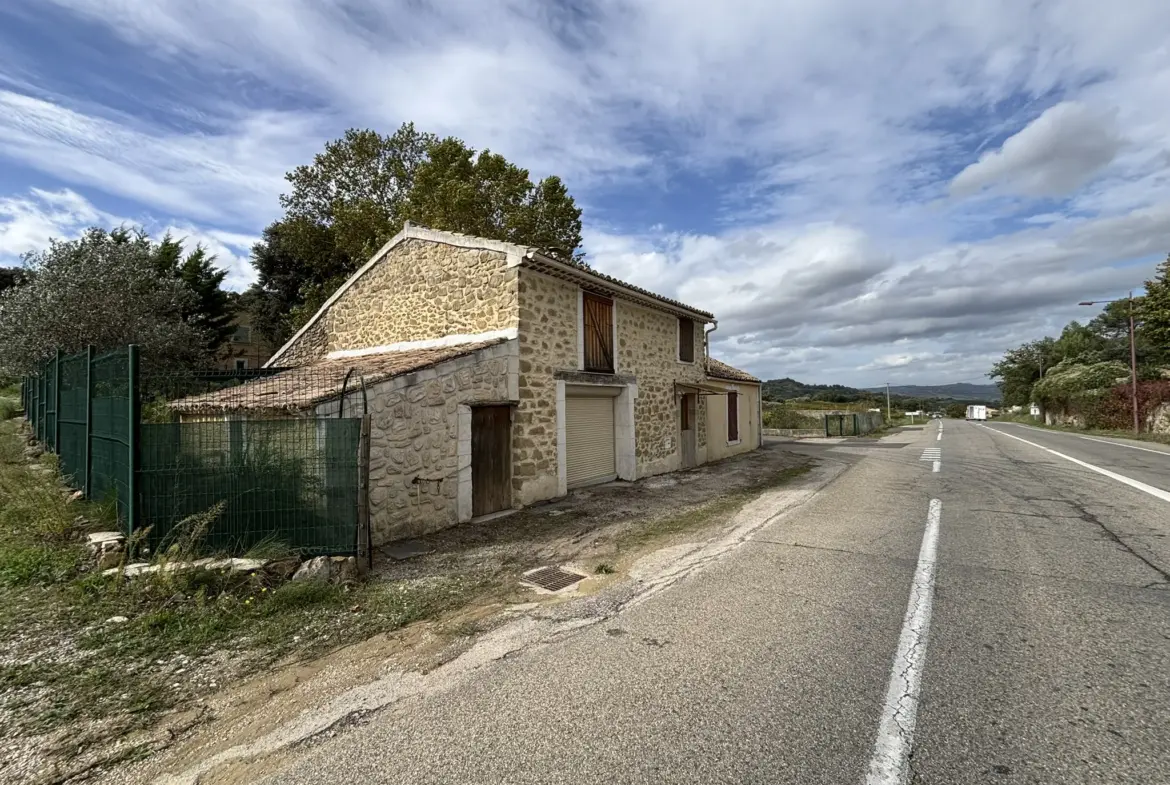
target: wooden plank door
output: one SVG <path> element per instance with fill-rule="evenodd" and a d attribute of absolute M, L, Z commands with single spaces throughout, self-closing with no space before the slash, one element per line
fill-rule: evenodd
<path fill-rule="evenodd" d="M 472 408 L 472 435 L 471 458 L 472 482 L 472 515 L 476 517 L 511 508 L 511 422 L 509 406 L 486 406 Z"/>
<path fill-rule="evenodd" d="M 683 469 L 696 467 L 696 451 L 695 402 L 696 396 L 692 394 L 684 394 L 680 400 L 680 441 L 682 464 Z"/>

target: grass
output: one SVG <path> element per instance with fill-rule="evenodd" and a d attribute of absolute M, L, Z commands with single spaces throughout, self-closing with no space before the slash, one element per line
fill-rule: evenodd
<path fill-rule="evenodd" d="M 31 464 L 25 457 L 19 421 L 0 422 L 0 590 L 0 735 L 6 738 L 34 735 L 72 724 L 100 720 L 110 736 L 148 725 L 159 713 L 286 657 L 305 658 L 460 607 L 476 596 L 491 577 L 474 573 L 464 577 L 340 586 L 308 582 L 276 584 L 265 575 L 216 572 L 203 569 L 163 572 L 128 580 L 107 578 L 89 571 L 91 561 L 83 542 L 86 531 L 112 528 L 109 507 L 73 501 L 59 483 L 51 455 Z M 179 558 L 199 547 L 195 540 L 208 522 L 192 519 L 186 529 L 191 533 L 158 559 Z M 287 555 L 287 549 L 272 541 L 258 544 L 252 554 L 269 558 Z"/>

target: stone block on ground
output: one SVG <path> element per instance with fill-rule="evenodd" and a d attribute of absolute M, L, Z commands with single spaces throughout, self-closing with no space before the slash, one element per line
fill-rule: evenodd
<path fill-rule="evenodd" d="M 308 581 L 329 582 L 333 573 L 333 563 L 329 557 L 322 556 L 312 558 L 302 563 L 293 576 L 292 582 Z"/>
<path fill-rule="evenodd" d="M 333 582 L 339 584 L 352 583 L 356 583 L 360 577 L 356 558 L 352 556 L 346 557 L 337 556 L 330 558 L 333 564 L 332 571 L 332 578 Z"/>
<path fill-rule="evenodd" d="M 291 579 L 295 574 L 301 565 L 301 561 L 299 557 L 294 556 L 288 558 L 272 560 L 266 563 L 263 568 L 264 574 L 277 582 L 283 583 Z"/>

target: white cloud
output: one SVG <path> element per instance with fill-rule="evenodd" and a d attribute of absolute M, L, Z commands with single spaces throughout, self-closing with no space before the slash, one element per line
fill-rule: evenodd
<path fill-rule="evenodd" d="M 14 264 L 24 254 L 45 248 L 52 238 L 66 239 L 78 236 L 86 227 L 96 224 L 117 225 L 117 221 L 94 207 L 90 202 L 68 188 L 55 193 L 33 188 L 28 196 L 0 197 L 0 262 Z"/>
<path fill-rule="evenodd" d="M 957 175 L 950 186 L 955 195 L 969 195 L 989 186 L 999 185 L 1016 193 L 1034 197 L 1066 195 L 1085 183 L 1113 160 L 1123 145 L 1113 117 L 1078 102 L 1062 102 L 1046 110 L 1020 131 L 1005 141 L 1000 149 L 987 152 Z"/>
<path fill-rule="evenodd" d="M 0 196 L 0 265 L 17 265 L 22 254 L 47 248 L 51 239 L 74 240 L 92 225 L 110 229 L 123 226 L 144 228 L 156 239 L 168 233 L 184 242 L 184 247 L 192 249 L 201 243 L 214 258 L 216 266 L 229 271 L 224 285 L 230 289 L 241 291 L 251 284 L 256 276 L 249 260 L 251 247 L 259 238 L 254 236 L 197 226 L 189 222 L 161 222 L 148 216 L 132 219 L 117 216 L 97 208 L 86 198 L 71 190 L 49 191 L 32 189 L 27 195 Z"/>
<path fill-rule="evenodd" d="M 404 120 L 501 152 L 540 174 L 560 173 L 584 203 L 598 206 L 614 183 L 670 189 L 679 177 L 716 192 L 720 227 L 611 228 L 587 211 L 587 248 L 601 269 L 715 310 L 721 321 L 714 342 L 727 359 L 763 374 L 854 377 L 887 356 L 922 358 L 897 369 L 930 382 L 978 377 L 998 351 L 1077 314 L 1064 303 L 1138 286 L 1153 259 L 1170 250 L 1165 193 L 1170 186 L 1170 104 L 1150 98 L 1170 93 L 1170 21 L 1160 0 L 1131 0 L 1123 13 L 1092 0 L 888 2 L 606 0 L 567 5 L 533 0 L 454 0 L 445 3 L 188 0 L 50 0 L 57 6 L 102 27 L 161 71 L 193 69 L 223 93 L 142 98 L 143 105 L 190 104 L 203 129 L 194 132 L 172 118 L 127 117 L 80 95 L 56 95 L 25 73 L 0 98 L 0 156 L 67 182 L 134 200 L 164 224 L 195 227 L 240 266 L 252 235 L 276 212 L 282 174 L 352 124 L 390 130 Z M 2 242 L 15 246 L 47 230 L 30 214 Z M 1062 203 L 1036 205 L 1032 197 L 1052 195 Z M 42 2 L 12 0 L 35 13 Z M 946 198 L 986 190 L 983 199 Z M 243 79 L 265 98 L 235 87 Z M 225 228 L 244 237 L 215 237 Z"/>

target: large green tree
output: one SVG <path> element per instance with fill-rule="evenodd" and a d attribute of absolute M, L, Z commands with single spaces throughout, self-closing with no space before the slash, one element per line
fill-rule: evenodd
<path fill-rule="evenodd" d="M 144 233 L 121 230 L 110 232 L 94 227 L 75 241 L 51 241 L 48 249 L 25 256 L 28 282 L 0 293 L 0 373 L 18 375 L 31 371 L 36 364 L 59 349 L 67 353 L 81 352 L 89 344 L 102 351 L 133 343 L 140 345 L 145 358 L 155 368 L 189 365 L 206 359 L 207 333 L 190 317 L 198 298 L 179 277 L 160 272 L 156 247 Z"/>
<path fill-rule="evenodd" d="M 247 296 L 262 335 L 277 344 L 283 343 L 339 285 L 409 221 L 436 229 L 460 232 L 542 248 L 562 258 L 581 260 L 581 212 L 559 178 L 550 177 L 533 184 L 528 171 L 487 150 L 478 152 L 459 139 L 422 133 L 409 122 L 387 137 L 372 130 L 350 130 L 340 139 L 328 143 L 311 163 L 296 168 L 286 176 L 291 190 L 280 199 L 286 214 L 267 228 L 252 252 L 258 280 Z"/>
<path fill-rule="evenodd" d="M 1155 277 L 1145 282 L 1146 293 L 1141 306 L 1141 314 L 1144 326 L 1143 331 L 1161 360 L 1170 360 L 1170 256 L 1158 266 Z"/>
<path fill-rule="evenodd" d="M 27 277 L 26 271 L 21 267 L 0 267 L 0 291 L 2 291 L 23 284 Z"/>
<path fill-rule="evenodd" d="M 184 253 L 183 241 L 174 239 L 168 232 L 155 249 L 156 266 L 161 275 L 177 278 L 192 292 L 191 302 L 182 313 L 182 319 L 205 333 L 208 353 L 215 354 L 233 331 L 232 322 L 235 312 L 229 293 L 222 287 L 228 271 L 214 266 L 215 256 L 209 255 L 203 245 L 197 245 L 192 251 Z"/>

